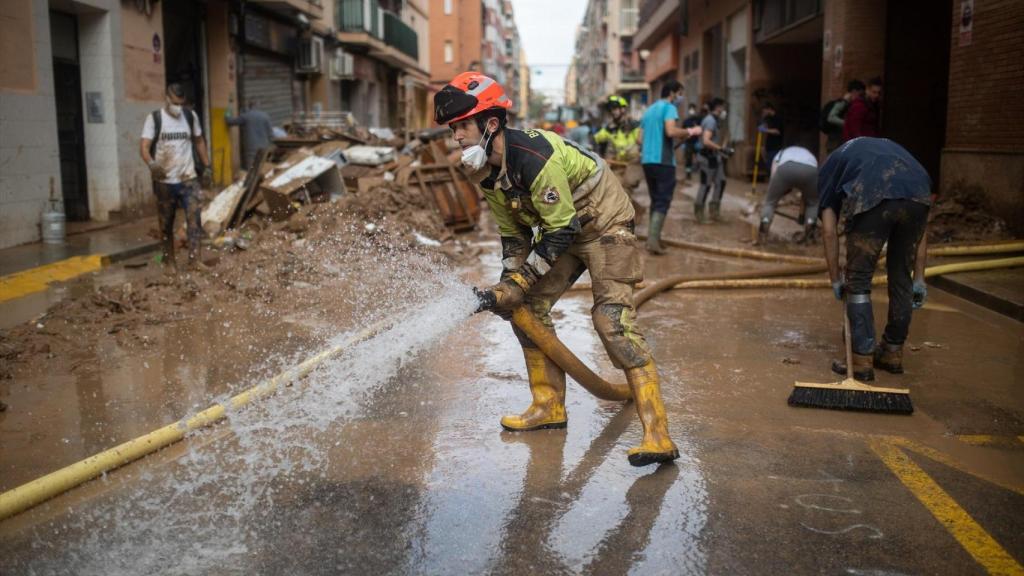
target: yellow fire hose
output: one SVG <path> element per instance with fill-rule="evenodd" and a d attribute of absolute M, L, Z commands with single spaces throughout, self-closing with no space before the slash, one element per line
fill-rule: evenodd
<path fill-rule="evenodd" d="M 799 264 L 820 264 L 824 262 L 823 258 L 816 257 L 782 254 L 748 249 L 723 247 L 663 237 L 661 243 L 668 246 L 705 252 L 714 254 L 741 258 Z M 645 240 L 646 236 L 638 235 L 638 239 Z"/>
<path fill-rule="evenodd" d="M 735 282 L 791 276 L 797 276 L 820 273 L 827 270 L 826 264 L 822 263 L 808 266 L 794 266 L 716 274 L 692 274 L 678 275 L 659 280 L 649 285 L 634 295 L 634 305 L 638 309 L 646 302 L 663 291 L 697 282 Z"/>
<path fill-rule="evenodd" d="M 1012 241 L 1003 243 L 972 245 L 950 246 L 938 246 L 929 248 L 927 252 L 929 256 L 961 256 L 980 255 L 1001 254 L 1017 252 L 1024 252 L 1024 241 Z"/>
<path fill-rule="evenodd" d="M 551 359 L 570 376 L 596 397 L 605 400 L 622 401 L 631 399 L 632 394 L 628 384 L 613 384 L 603 379 L 591 370 L 560 341 L 554 332 L 544 325 L 524 306 L 520 306 L 513 311 L 512 322 L 527 334 L 532 341 Z"/>
<path fill-rule="evenodd" d="M 662 237 L 661 241 L 664 245 L 710 253 L 719 255 L 750 259 L 808 265 L 824 263 L 823 258 L 806 256 L 782 254 L 771 252 L 738 248 L 731 248 Z M 941 246 L 929 248 L 927 252 L 930 257 L 987 255 L 1020 252 L 1024 252 L 1024 241 L 1014 241 L 990 244 Z M 646 235 L 637 235 L 638 239 L 645 240 Z"/>
<path fill-rule="evenodd" d="M 256 400 L 272 394 L 283 385 L 303 377 L 325 361 L 335 357 L 351 346 L 370 337 L 387 326 L 391 320 L 383 320 L 350 337 L 346 342 L 330 348 L 306 360 L 300 364 L 234 396 L 225 404 L 216 404 L 196 414 L 104 451 L 0 494 L 0 520 L 8 518 L 71 489 L 116 468 L 159 450 L 182 439 L 190 432 L 211 425 L 225 418 L 227 406 L 238 409 Z"/>
<path fill-rule="evenodd" d="M 694 280 L 679 276 L 662 281 L 647 288 L 643 292 L 658 287 L 661 291 L 677 288 L 793 288 L 827 288 L 831 286 L 830 282 L 825 278 L 809 279 L 763 278 L 703 280 Z M 952 273 L 1011 268 L 1024 266 L 1024 256 L 1008 258 L 939 265 L 926 268 L 924 273 L 926 278 Z M 887 285 L 887 276 L 881 275 L 873 277 L 872 286 Z M 683 281 L 671 282 L 681 277 Z"/>

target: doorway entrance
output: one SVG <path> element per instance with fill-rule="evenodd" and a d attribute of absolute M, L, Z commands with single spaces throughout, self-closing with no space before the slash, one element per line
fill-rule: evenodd
<path fill-rule="evenodd" d="M 78 24 L 75 15 L 55 11 L 50 13 L 51 37 L 53 61 L 54 92 L 57 122 L 61 185 L 65 214 L 68 221 L 85 221 L 90 219 L 86 165 L 82 93 L 78 46 Z"/>
<path fill-rule="evenodd" d="M 165 67 L 166 83 L 179 83 L 184 89 L 187 105 L 193 109 L 199 117 L 199 121 L 205 132 L 207 128 L 205 108 L 206 104 L 205 59 L 204 29 L 205 15 L 203 7 L 193 0 L 177 0 L 162 3 L 165 47 Z"/>
<path fill-rule="evenodd" d="M 727 55 L 726 60 L 726 91 L 725 98 L 728 108 L 727 123 L 730 140 L 734 142 L 742 142 L 746 140 L 745 127 L 745 118 L 747 110 L 746 102 L 747 90 L 746 68 L 748 37 L 748 23 L 746 10 L 742 10 L 728 19 Z"/>
<path fill-rule="evenodd" d="M 934 184 L 938 185 L 941 154 L 945 141 L 951 39 L 952 29 L 950 18 L 953 9 L 952 0 L 905 0 L 887 2 L 885 64 L 882 104 L 883 115 L 882 124 L 883 135 L 903 145 L 927 170 Z M 921 47 L 927 47 L 929 58 L 914 57 L 921 53 Z"/>

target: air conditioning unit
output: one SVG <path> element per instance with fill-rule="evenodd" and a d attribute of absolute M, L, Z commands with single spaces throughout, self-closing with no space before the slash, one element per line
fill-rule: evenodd
<path fill-rule="evenodd" d="M 330 67 L 329 71 L 331 80 L 340 80 L 354 77 L 354 59 L 353 55 L 345 52 L 340 48 L 336 48 L 330 62 Z"/>
<path fill-rule="evenodd" d="M 316 36 L 312 36 L 314 37 L 301 39 L 298 45 L 298 51 L 295 68 L 297 73 L 317 74 L 322 73 L 323 53 L 323 38 Z"/>

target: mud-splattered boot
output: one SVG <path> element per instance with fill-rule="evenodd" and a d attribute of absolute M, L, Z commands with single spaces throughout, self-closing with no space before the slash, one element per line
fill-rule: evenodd
<path fill-rule="evenodd" d="M 874 352 L 873 359 L 873 364 L 874 368 L 882 369 L 893 374 L 903 374 L 902 361 L 902 345 L 890 344 L 883 338 L 881 342 Z"/>
<path fill-rule="evenodd" d="M 853 375 L 854 379 L 864 382 L 871 382 L 875 380 L 873 365 L 873 355 L 869 354 L 865 355 L 853 353 Z M 833 360 L 831 367 L 832 371 L 845 377 L 847 373 L 847 366 L 845 361 L 839 360 Z"/>
<path fill-rule="evenodd" d="M 652 254 L 657 255 L 663 255 L 666 251 L 660 241 L 666 215 L 660 212 L 652 211 L 650 217 L 646 246 L 647 250 Z"/>
<path fill-rule="evenodd" d="M 721 214 L 720 210 L 721 204 L 718 202 L 709 202 L 709 208 L 710 220 L 713 222 L 721 222 Z"/>
<path fill-rule="evenodd" d="M 766 244 L 768 240 L 769 236 L 769 231 L 771 224 L 771 220 L 761 220 L 759 224 L 757 236 L 756 245 L 762 246 Z"/>
<path fill-rule="evenodd" d="M 567 416 L 564 405 L 565 395 L 565 373 L 539 349 L 524 348 L 524 353 L 533 401 L 523 414 L 516 416 L 511 415 L 502 417 L 501 422 L 502 427 L 510 431 L 528 431 L 555 428 L 565 428 L 567 424 Z"/>
<path fill-rule="evenodd" d="M 661 398 L 659 380 L 655 363 L 652 361 L 642 367 L 627 369 L 626 376 L 632 391 L 643 430 L 643 438 L 640 446 L 628 449 L 628 462 L 635 467 L 675 460 L 679 457 L 678 449 L 669 436 L 666 412 Z"/>
<path fill-rule="evenodd" d="M 705 224 L 708 222 L 705 213 L 705 209 L 704 205 L 694 202 L 694 215 L 695 219 L 698 224 Z"/>
<path fill-rule="evenodd" d="M 802 244 L 814 244 L 817 240 L 817 227 L 815 222 L 809 222 L 805 224 L 804 229 L 803 236 L 800 242 Z"/>

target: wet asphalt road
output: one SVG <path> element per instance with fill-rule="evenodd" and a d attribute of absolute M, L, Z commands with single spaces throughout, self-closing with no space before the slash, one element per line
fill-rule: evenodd
<path fill-rule="evenodd" d="M 880 374 L 878 385 L 910 387 L 917 412 L 909 417 L 789 408 L 785 403 L 794 381 L 832 381 L 827 361 L 839 353 L 840 310 L 828 293 L 816 291 L 673 291 L 646 304 L 639 317 L 659 363 L 670 428 L 683 456 L 673 465 L 635 469 L 626 463 L 625 450 L 639 441 L 640 429 L 632 405 L 598 401 L 570 380 L 567 430 L 515 434 L 500 431 L 499 416 L 524 409 L 530 401 L 521 354 L 508 325 L 489 315 L 472 318 L 405 359 L 400 367 L 377 371 L 362 363 L 332 366 L 306 385 L 323 387 L 324 404 L 344 395 L 337 420 L 304 430 L 304 409 L 291 410 L 287 391 L 231 426 L 222 426 L 0 524 L 0 573 L 413 574 L 481 573 L 504 574 L 1020 574 L 1024 553 L 1024 326 L 933 289 L 928 306 L 915 315 L 903 376 Z M 606 377 L 618 379 L 590 325 L 588 295 L 574 291 L 556 307 L 559 336 L 583 359 Z M 657 278 L 674 271 L 729 270 L 746 265 L 734 260 L 674 252 L 648 263 L 648 277 Z M 6 445 L 5 456 L 24 459 L 23 476 L 48 472 L 58 458 L 41 456 L 45 447 Z M 497 245 L 486 242 L 488 255 L 472 279 L 493 275 Z M 167 360 L 166 381 L 190 381 L 187 366 Z M 76 420 L 87 423 L 95 416 L 96 403 L 78 402 Z M 875 319 L 884 321 L 884 296 L 878 295 Z M 128 426 L 139 433 L 156 427 L 161 421 Z M 3 479 L 4 490 L 24 480 Z M 0 420 L 6 438 L 12 422 Z"/>

